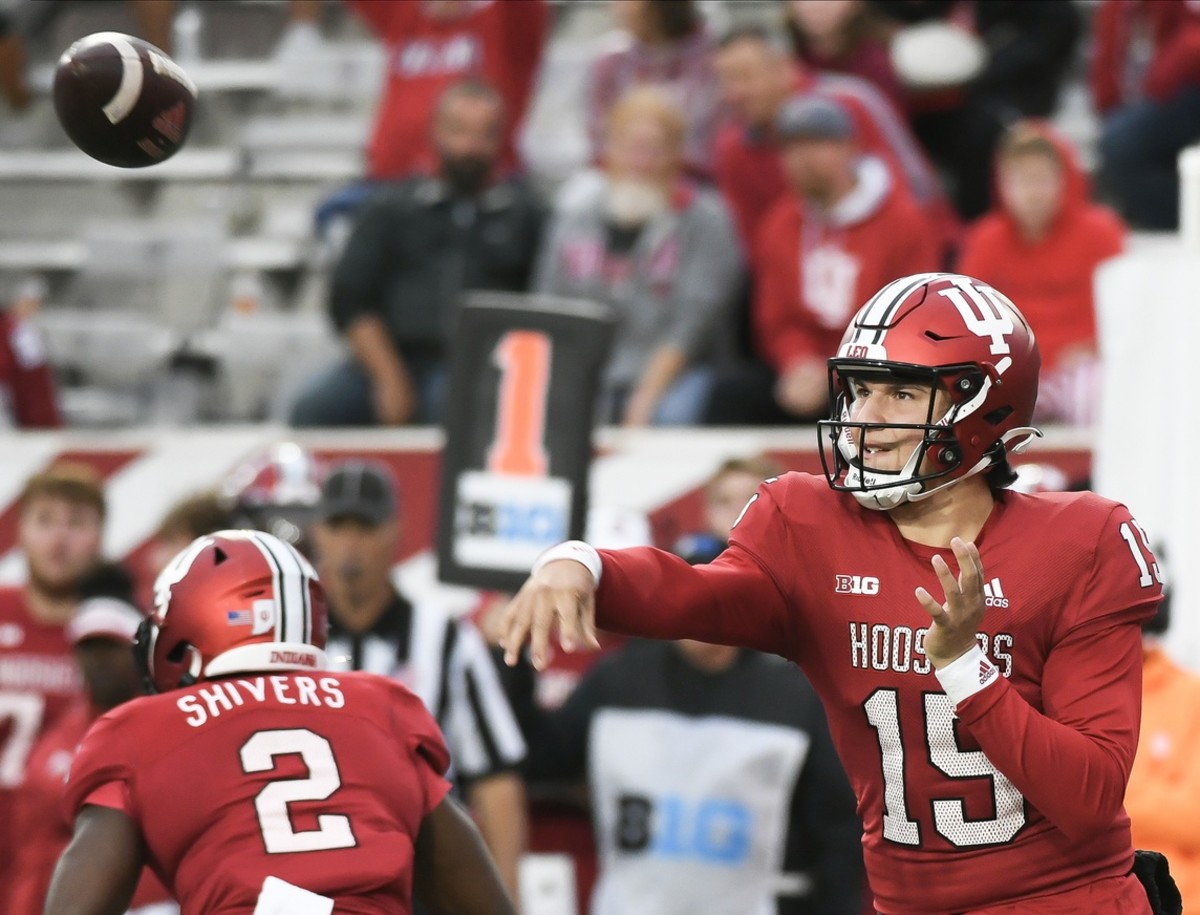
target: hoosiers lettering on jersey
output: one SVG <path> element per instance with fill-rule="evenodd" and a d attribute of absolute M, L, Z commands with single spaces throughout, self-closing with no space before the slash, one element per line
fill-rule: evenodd
<path fill-rule="evenodd" d="M 195 694 L 182 696 L 175 702 L 179 710 L 187 714 L 186 723 L 193 727 L 199 727 L 221 715 L 222 710 L 229 711 L 252 702 L 263 703 L 272 699 L 281 705 L 304 705 L 337 709 L 345 707 L 345 697 L 335 677 L 324 677 L 318 680 L 304 675 L 289 676 L 276 675 L 213 682 L 196 690 Z"/>
<path fill-rule="evenodd" d="M 849 625 L 851 667 L 879 671 L 890 670 L 900 673 L 914 672 L 921 675 L 932 674 L 932 667 L 925 654 L 923 643 L 929 627 L 891 626 L 887 624 L 851 621 Z M 975 634 L 981 650 L 996 664 L 1003 676 L 1008 678 L 1012 677 L 1014 636 L 1010 633 L 1002 632 L 993 634 L 982 632 Z"/>

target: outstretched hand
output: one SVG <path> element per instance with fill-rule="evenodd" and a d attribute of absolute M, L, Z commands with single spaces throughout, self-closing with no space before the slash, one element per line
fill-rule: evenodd
<path fill-rule="evenodd" d="M 935 556 L 931 564 L 944 592 L 945 602 L 940 604 L 923 586 L 915 589 L 915 596 L 929 614 L 933 622 L 924 639 L 925 653 L 935 668 L 939 669 L 948 665 L 976 645 L 976 633 L 985 613 L 984 575 L 980 553 L 974 543 L 955 537 L 950 544 L 957 561 L 960 572 L 956 580 L 946 561 L 940 556 Z"/>
<path fill-rule="evenodd" d="M 552 629 L 557 626 L 560 645 L 564 651 L 571 652 L 578 646 L 600 647 L 595 630 L 595 581 L 590 570 L 581 563 L 571 559 L 561 559 L 548 563 L 526 581 L 504 611 L 500 624 L 500 644 L 505 648 L 505 662 L 512 667 L 517 661 L 522 647 L 528 639 L 534 668 L 541 671 L 550 660 L 550 641 Z"/>

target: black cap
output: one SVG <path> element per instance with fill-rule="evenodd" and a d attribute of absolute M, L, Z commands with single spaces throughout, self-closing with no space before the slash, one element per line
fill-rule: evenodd
<path fill-rule="evenodd" d="M 332 467 L 323 484 L 318 513 L 322 520 L 337 518 L 353 518 L 375 526 L 394 519 L 396 512 L 396 501 L 392 476 L 386 467 L 372 462 L 355 460 L 341 463 Z"/>
<path fill-rule="evenodd" d="M 855 134 L 855 128 L 850 112 L 839 102 L 827 96 L 808 94 L 791 97 L 783 106 L 776 119 L 776 133 L 781 140 L 805 139 L 826 139 L 843 140 L 852 138 Z"/>

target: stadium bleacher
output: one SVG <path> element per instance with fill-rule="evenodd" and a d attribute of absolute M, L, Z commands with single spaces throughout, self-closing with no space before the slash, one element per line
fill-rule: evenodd
<path fill-rule="evenodd" d="M 67 383 L 63 401 L 68 423 L 91 426 L 149 419 L 111 390 L 114 375 L 88 354 L 88 326 L 92 349 L 102 356 L 99 341 L 135 332 L 144 359 L 134 360 L 147 384 L 171 384 L 172 356 L 202 348 L 220 376 L 239 360 L 225 345 L 226 310 L 236 278 L 253 277 L 261 312 L 254 334 L 265 360 L 286 352 L 293 331 L 280 314 L 301 313 L 304 338 L 326 354 L 338 343 L 315 315 L 323 309 L 323 282 L 328 266 L 312 236 L 312 215 L 319 200 L 363 174 L 363 151 L 383 71 L 383 49 L 340 4 L 326 4 L 321 23 L 322 41 L 297 52 L 278 51 L 287 23 L 287 4 L 250 0 L 220 0 L 189 8 L 176 19 L 177 54 L 203 98 L 187 149 L 153 169 L 121 170 L 96 163 L 71 147 L 53 119 L 47 97 L 57 54 L 77 38 L 94 31 L 135 27 L 121 0 L 66 4 L 31 49 L 30 87 L 39 97 L 32 111 L 0 121 L 0 211 L 21 216 L 0 222 L 0 297 L 34 277 L 48 289 L 41 321 L 60 374 Z M 611 19 L 601 2 L 557 3 L 556 24 L 521 146 L 534 178 L 549 191 L 585 162 L 589 152 L 578 109 L 587 62 L 611 42 Z M 188 283 L 166 283 L 163 272 L 179 274 L 168 252 L 176 225 L 204 222 L 211 236 L 193 260 L 206 278 L 199 293 Z M 1084 87 L 1078 77 L 1065 93 L 1058 126 L 1079 143 L 1090 166 L 1097 128 Z M 725 3 L 703 4 L 716 27 L 772 19 L 778 8 L 765 0 Z M 227 404 L 194 419 L 261 419 L 268 400 L 255 395 L 258 412 Z M 284 385 L 286 365 L 261 366 L 262 383 Z M 115 272 L 125 273 L 125 289 L 112 299 Z M 120 237 L 119 252 L 107 250 Z"/>

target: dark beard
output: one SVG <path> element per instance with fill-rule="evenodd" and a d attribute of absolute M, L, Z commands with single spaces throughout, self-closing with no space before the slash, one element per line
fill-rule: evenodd
<path fill-rule="evenodd" d="M 492 171 L 492 162 L 488 159 L 472 156 L 462 156 L 460 157 L 442 157 L 439 175 L 459 196 L 472 197 L 476 196 L 486 188 Z"/>

